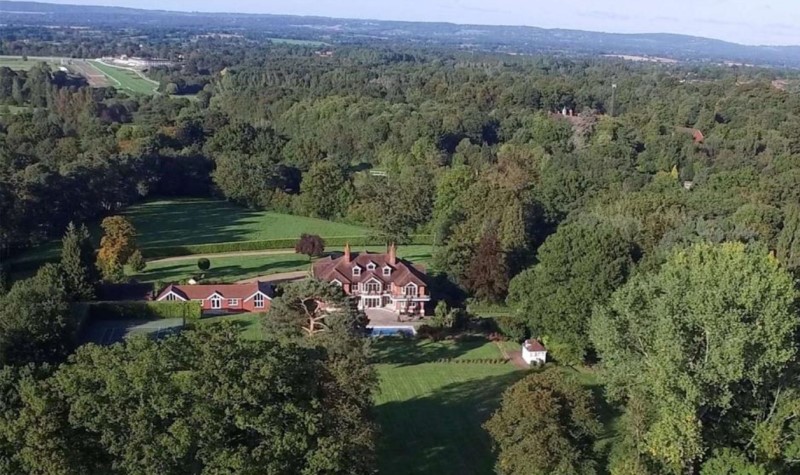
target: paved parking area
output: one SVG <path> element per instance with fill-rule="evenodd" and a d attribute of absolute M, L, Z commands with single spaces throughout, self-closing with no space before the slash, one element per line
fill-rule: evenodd
<path fill-rule="evenodd" d="M 365 310 L 366 315 L 368 316 L 370 321 L 369 326 L 377 327 L 384 326 L 396 326 L 399 324 L 414 326 L 421 326 L 424 322 L 417 319 L 413 320 L 407 315 L 400 316 L 400 315 L 390 310 L 378 308 L 371 308 Z"/>

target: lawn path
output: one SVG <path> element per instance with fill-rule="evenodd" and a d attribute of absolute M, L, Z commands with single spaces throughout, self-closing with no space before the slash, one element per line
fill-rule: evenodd
<path fill-rule="evenodd" d="M 300 280 L 309 277 L 309 271 L 296 271 L 294 272 L 289 272 L 270 274 L 245 279 L 235 282 L 236 284 L 250 283 L 258 281 L 269 281 L 271 282 Z"/>
<path fill-rule="evenodd" d="M 248 251 L 244 251 L 217 253 L 202 254 L 181 256 L 169 257 L 164 258 L 148 259 L 147 262 L 154 263 L 172 262 L 192 260 L 196 260 L 202 258 L 213 258 L 236 257 L 259 256 L 290 254 L 295 254 L 294 249 L 278 249 L 276 250 Z"/>

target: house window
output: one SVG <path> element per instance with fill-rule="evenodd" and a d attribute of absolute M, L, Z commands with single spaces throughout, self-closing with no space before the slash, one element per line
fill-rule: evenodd
<path fill-rule="evenodd" d="M 391 274 L 391 268 L 387 266 L 383 268 L 383 276 L 390 276 Z"/>
<path fill-rule="evenodd" d="M 418 290 L 416 285 L 412 283 L 409 283 L 405 288 L 405 295 L 410 296 L 417 296 L 418 292 Z"/>
<path fill-rule="evenodd" d="M 355 276 L 360 276 L 361 274 L 361 268 L 359 267 L 354 267 L 352 270 L 352 275 Z"/>
<path fill-rule="evenodd" d="M 370 270 L 374 270 L 376 267 L 377 266 L 373 263 L 371 262 L 367 265 L 367 269 Z"/>
<path fill-rule="evenodd" d="M 178 300 L 177 296 L 174 294 L 171 293 L 167 295 L 164 300 L 169 301 L 174 301 Z"/>
<path fill-rule="evenodd" d="M 382 287 L 380 283 L 373 281 L 372 281 L 365 284 L 365 290 L 368 292 L 380 292 Z"/>
<path fill-rule="evenodd" d="M 254 298 L 254 304 L 255 308 L 264 308 L 264 296 L 261 294 L 257 294 Z"/>
<path fill-rule="evenodd" d="M 215 296 L 210 298 L 211 306 L 212 309 L 221 309 L 222 305 L 222 300 L 219 296 Z"/>
<path fill-rule="evenodd" d="M 228 299 L 228 306 L 238 306 L 239 304 L 239 299 Z"/>

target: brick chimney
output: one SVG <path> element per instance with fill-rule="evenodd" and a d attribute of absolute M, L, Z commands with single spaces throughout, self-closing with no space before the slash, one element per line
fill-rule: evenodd
<path fill-rule="evenodd" d="M 387 253 L 388 255 L 388 261 L 389 265 L 396 265 L 396 246 L 394 243 L 390 243 L 388 247 Z"/>
<path fill-rule="evenodd" d="M 344 250 L 344 258 L 345 262 L 349 263 L 351 260 L 351 249 L 349 243 L 346 243 Z"/>

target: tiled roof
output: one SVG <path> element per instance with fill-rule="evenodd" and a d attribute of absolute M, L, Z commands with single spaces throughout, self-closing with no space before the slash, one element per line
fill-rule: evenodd
<path fill-rule="evenodd" d="M 534 339 L 528 339 L 523 344 L 525 349 L 531 352 L 539 352 L 546 351 L 546 349 L 538 340 Z"/>
<path fill-rule="evenodd" d="M 423 268 L 414 265 L 408 261 L 397 258 L 392 266 L 390 263 L 389 254 L 382 254 L 367 252 L 351 254 L 351 258 L 348 262 L 345 255 L 335 258 L 329 256 L 318 261 L 313 266 L 313 274 L 315 278 L 328 281 L 338 280 L 344 283 L 357 284 L 368 280 L 373 277 L 384 283 L 392 282 L 400 287 L 412 282 L 418 285 L 425 285 L 425 272 Z M 390 276 L 383 276 L 383 269 L 386 265 L 393 269 Z M 362 269 L 360 275 L 354 277 L 352 270 L 354 266 L 358 266 Z M 371 262 L 375 263 L 376 270 L 367 270 L 367 265 Z"/>
<path fill-rule="evenodd" d="M 170 285 L 159 294 L 157 301 L 171 292 L 187 300 L 194 300 L 207 299 L 214 294 L 218 294 L 223 298 L 231 298 L 246 299 L 252 296 L 257 292 L 260 291 L 271 299 L 273 295 L 273 288 L 269 282 L 257 282 L 242 284 L 209 284 L 187 285 Z"/>

